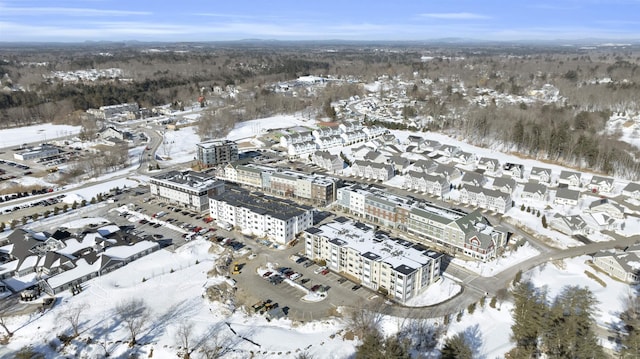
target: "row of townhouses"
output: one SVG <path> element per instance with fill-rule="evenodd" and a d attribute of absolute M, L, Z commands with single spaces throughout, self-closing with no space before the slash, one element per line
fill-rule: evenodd
<path fill-rule="evenodd" d="M 259 189 L 275 196 L 305 200 L 318 205 L 326 205 L 335 201 L 337 188 L 341 181 L 335 178 L 317 175 L 311 175 L 300 172 L 288 170 L 284 170 L 271 167 L 253 164 L 228 164 L 219 168 L 216 172 L 216 177 L 219 179 Z"/>
<path fill-rule="evenodd" d="M 412 233 L 426 244 L 431 243 L 436 243 L 455 252 L 461 253 L 482 261 L 486 261 L 496 257 L 498 249 L 506 245 L 507 239 L 507 232 L 494 227 L 478 210 L 469 213 L 465 213 L 458 210 L 440 207 L 426 201 L 421 201 L 406 197 L 389 194 L 383 187 L 367 186 L 356 184 L 338 189 L 336 204 L 340 209 L 357 217 L 361 217 L 372 223 L 386 227 Z"/>
<path fill-rule="evenodd" d="M 338 217 L 333 222 L 317 227 L 312 227 L 305 230 L 305 251 L 307 256 L 314 260 L 325 260 L 328 268 L 359 281 L 363 285 L 374 290 L 383 291 L 399 302 L 403 303 L 418 295 L 441 277 L 441 266 L 442 254 L 428 249 L 422 245 L 391 237 L 387 234 L 377 231 L 370 225 L 352 221 L 343 217 Z"/>
<path fill-rule="evenodd" d="M 331 148 L 343 146 L 348 146 L 356 143 L 369 141 L 384 135 L 387 131 L 385 128 L 376 126 L 364 126 L 357 122 L 345 122 L 336 127 L 327 127 L 314 130 L 285 135 L 280 138 L 280 146 L 287 149 L 288 155 L 292 158 L 297 158 L 313 154 L 317 150 L 325 150 Z"/>
<path fill-rule="evenodd" d="M 209 206 L 210 216 L 217 221 L 230 224 L 244 232 L 248 232 L 258 237 L 265 237 L 280 244 L 286 245 L 294 239 L 296 235 L 313 225 L 313 208 L 288 200 L 267 196 L 240 188 L 230 188 L 223 192 L 209 196 Z"/>

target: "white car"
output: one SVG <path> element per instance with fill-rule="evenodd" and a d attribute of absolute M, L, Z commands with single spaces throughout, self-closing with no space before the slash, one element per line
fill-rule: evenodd
<path fill-rule="evenodd" d="M 314 271 L 315 274 L 318 274 L 327 269 L 327 267 L 326 266 L 322 266 L 320 267 L 315 270 Z"/>
<path fill-rule="evenodd" d="M 291 275 L 289 279 L 293 281 L 294 281 L 302 277 L 302 274 L 298 273 L 293 273 L 295 274 Z"/>

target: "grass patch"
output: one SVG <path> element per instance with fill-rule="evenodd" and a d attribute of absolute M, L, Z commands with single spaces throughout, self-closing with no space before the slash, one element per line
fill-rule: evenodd
<path fill-rule="evenodd" d="M 606 282 L 605 282 L 593 273 L 587 270 L 584 271 L 584 272 L 586 276 L 592 279 L 601 285 L 601 286 L 606 288 L 607 287 Z"/>

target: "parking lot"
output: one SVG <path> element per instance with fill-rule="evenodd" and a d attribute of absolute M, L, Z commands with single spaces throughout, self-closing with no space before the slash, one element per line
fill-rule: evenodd
<path fill-rule="evenodd" d="M 240 303 L 249 306 L 256 302 L 269 299 L 278 303 L 281 308 L 287 308 L 289 317 L 294 320 L 305 321 L 317 320 L 335 314 L 336 307 L 355 305 L 360 302 L 370 300 L 378 296 L 377 294 L 348 280 L 337 274 L 332 272 L 326 274 L 316 273 L 320 266 L 314 263 L 308 267 L 304 264 L 308 262 L 298 263 L 290 259 L 291 255 L 303 251 L 304 243 L 299 243 L 294 247 L 283 250 L 268 248 L 246 238 L 246 245 L 253 248 L 253 252 L 257 255 L 254 259 L 239 261 L 243 265 L 241 273 L 233 276 L 237 281 L 238 292 L 237 296 Z M 275 270 L 284 266 L 303 276 L 293 281 L 308 290 L 319 285 L 318 292 L 325 290 L 326 298 L 318 302 L 306 302 L 300 299 L 306 295 L 306 291 L 291 285 L 285 280 L 278 284 L 272 284 L 269 279 L 262 277 L 258 272 L 258 268 L 266 269 L 268 264 Z"/>

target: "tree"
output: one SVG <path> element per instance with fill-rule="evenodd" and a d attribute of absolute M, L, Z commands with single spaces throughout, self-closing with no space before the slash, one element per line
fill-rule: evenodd
<path fill-rule="evenodd" d="M 543 228 L 547 228 L 548 224 L 546 218 L 547 217 L 543 215 L 541 219 L 542 224 Z"/>
<path fill-rule="evenodd" d="M 630 293 L 623 298 L 623 303 L 624 309 L 620 315 L 624 328 L 627 334 L 622 337 L 622 349 L 620 353 L 620 357 L 625 359 L 640 358 L 640 297 L 633 293 Z"/>
<path fill-rule="evenodd" d="M 1 232 L 5 231 L 6 227 L 6 226 L 5 222 L 0 222 L 0 232 Z"/>
<path fill-rule="evenodd" d="M 51 211 L 49 210 L 45 210 L 43 213 L 43 217 L 46 218 L 47 218 L 51 215 Z"/>
<path fill-rule="evenodd" d="M 8 328 L 6 321 L 8 314 L 9 304 L 10 306 L 9 301 L 6 300 L 1 303 L 3 305 L 0 309 L 0 326 L 5 332 L 6 337 L 10 337 L 9 338 L 13 336 L 13 332 Z"/>
<path fill-rule="evenodd" d="M 75 337 L 79 336 L 80 320 L 83 314 L 87 308 L 87 304 L 81 304 L 73 306 L 64 312 L 60 314 L 61 320 L 68 322 L 71 327 L 73 331 L 73 336 Z"/>
<path fill-rule="evenodd" d="M 547 308 L 546 299 L 546 294 L 536 289 L 531 282 L 525 281 L 517 284 L 513 290 L 514 306 L 512 313 L 514 323 L 511 328 L 512 330 L 512 340 L 516 343 L 515 354 L 518 357 L 526 358 L 537 355 L 539 351 L 538 344 L 543 331 L 545 313 Z"/>
<path fill-rule="evenodd" d="M 193 333 L 193 323 L 188 321 L 181 321 L 178 325 L 176 332 L 176 340 L 184 352 L 182 357 L 185 359 L 189 359 L 192 351 L 191 344 Z"/>
<path fill-rule="evenodd" d="M 131 298 L 120 303 L 116 306 L 115 310 L 121 322 L 125 324 L 125 326 L 129 332 L 131 340 L 130 341 L 130 345 L 135 345 L 137 336 L 149 320 L 150 318 L 150 310 L 144 300 L 140 299 Z"/>
<path fill-rule="evenodd" d="M 465 334 L 461 332 L 454 335 L 446 340 L 444 345 L 441 351 L 441 359 L 473 359 L 473 352 L 464 335 Z"/>
<path fill-rule="evenodd" d="M 359 338 L 363 338 L 368 334 L 380 332 L 380 327 L 383 317 L 382 311 L 384 304 L 382 300 L 374 301 L 376 300 L 358 305 L 351 309 L 346 318 L 348 325 L 347 325 Z"/>
<path fill-rule="evenodd" d="M 428 352 L 434 350 L 438 343 L 440 337 L 444 334 L 445 330 L 443 327 L 434 325 L 428 320 L 417 319 L 415 320 L 411 320 L 402 326 L 397 335 L 401 342 L 406 343 L 410 349 L 419 352 Z"/>
<path fill-rule="evenodd" d="M 39 214 L 37 213 L 33 213 L 31 217 L 31 218 L 34 222 L 37 221 L 38 217 L 39 219 Z"/>

